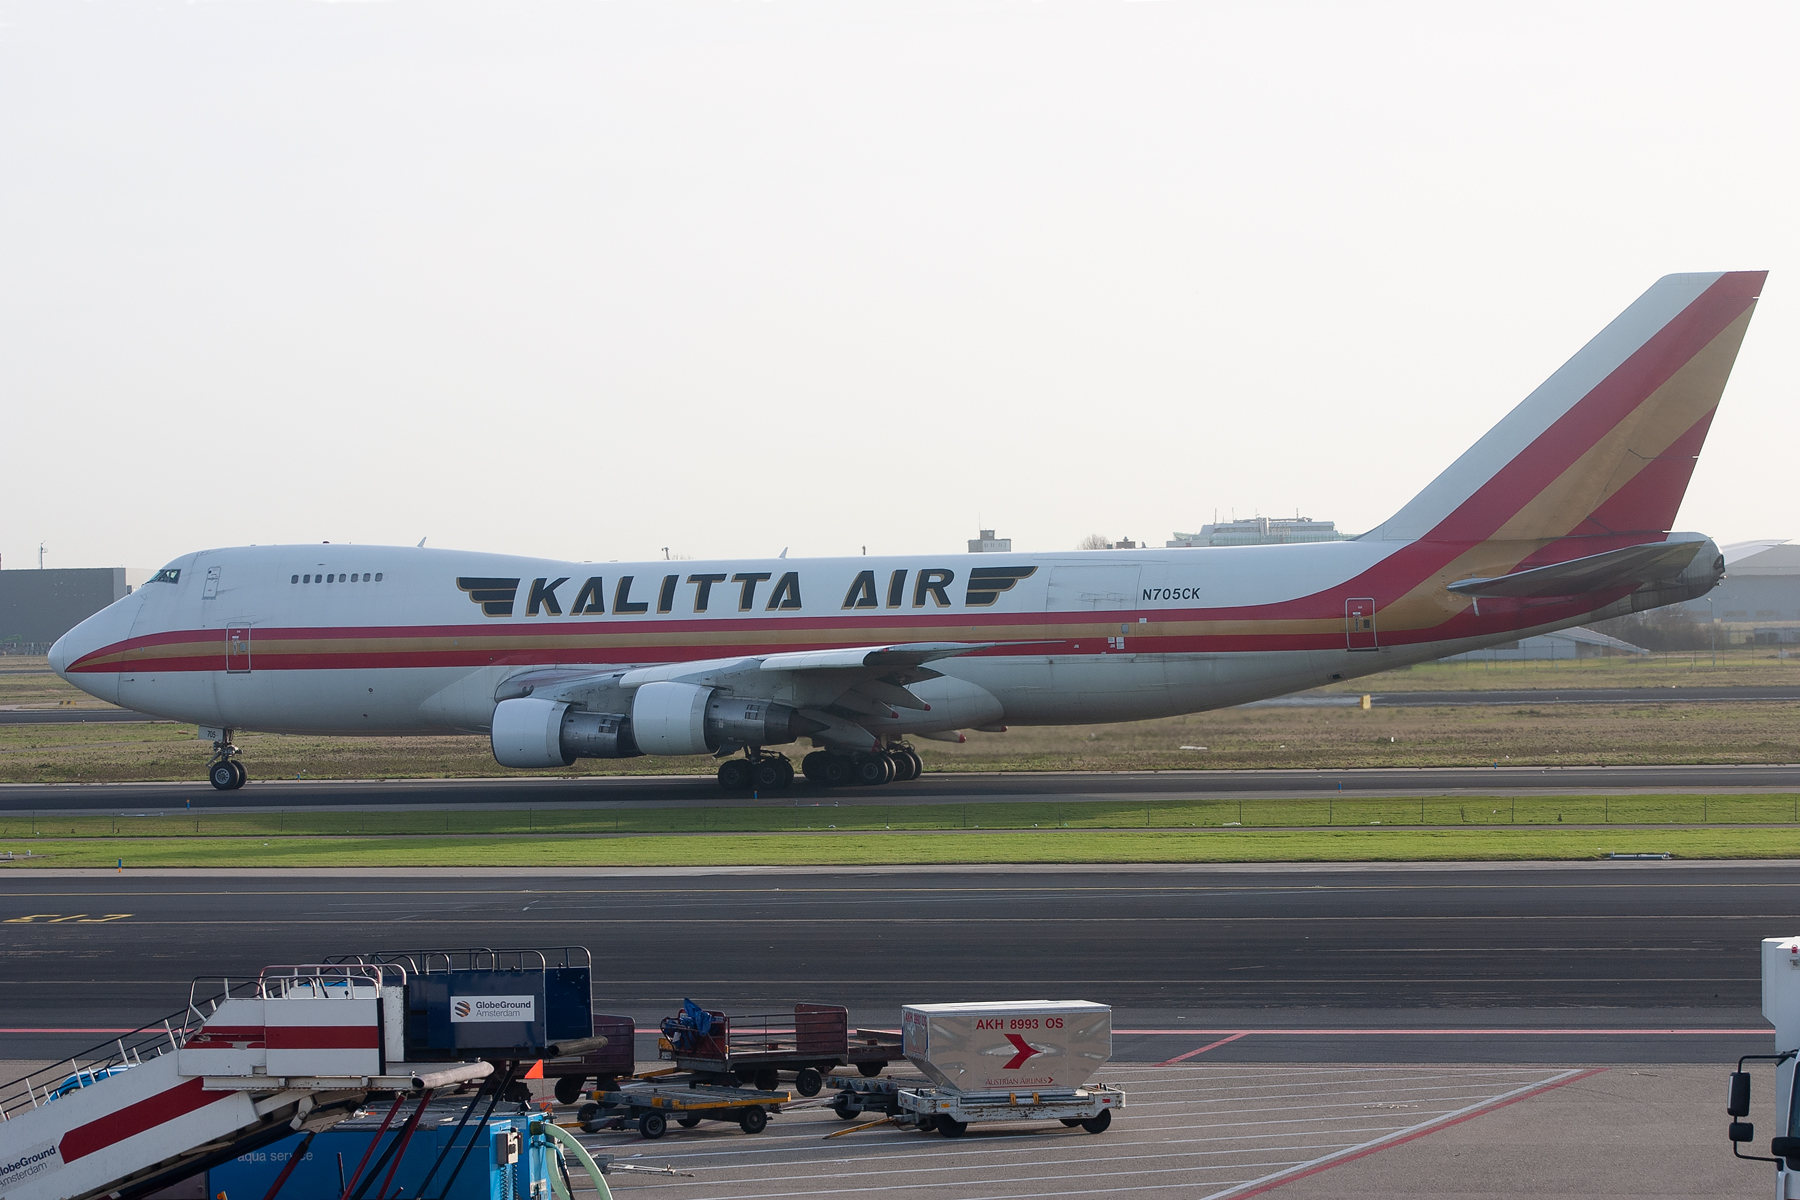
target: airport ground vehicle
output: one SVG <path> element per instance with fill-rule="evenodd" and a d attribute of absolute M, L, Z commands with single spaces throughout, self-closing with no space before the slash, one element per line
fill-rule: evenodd
<path fill-rule="evenodd" d="M 736 1122 L 747 1135 L 764 1131 L 770 1115 L 781 1112 L 781 1105 L 793 1099 L 787 1092 L 755 1090 L 704 1083 L 696 1079 L 652 1075 L 619 1084 L 610 1090 L 595 1090 L 592 1101 L 582 1106 L 577 1115 L 586 1131 L 623 1127 L 634 1122 L 643 1138 L 653 1140 L 664 1136 L 670 1118 L 684 1128 L 692 1128 L 704 1121 Z"/>
<path fill-rule="evenodd" d="M 1796 1059 L 1800 1057 L 1800 937 L 1764 939 L 1761 945 L 1763 1014 L 1775 1027 L 1775 1054 L 1742 1057 L 1729 1078 L 1727 1097 L 1728 1135 L 1734 1154 L 1739 1158 L 1772 1163 L 1775 1167 L 1775 1197 L 1779 1200 L 1800 1199 L 1800 1096 L 1796 1096 Z M 1741 1147 L 1754 1141 L 1755 1124 L 1744 1119 L 1751 1115 L 1752 1077 L 1745 1064 L 1752 1061 L 1772 1062 L 1776 1069 L 1776 1135 L 1770 1139 L 1769 1156 L 1743 1154 Z"/>
<path fill-rule="evenodd" d="M 793 1073 L 796 1091 L 805 1098 L 819 1094 L 825 1075 L 838 1066 L 856 1067 L 864 1076 L 877 1076 L 888 1063 L 904 1057 L 899 1036 L 871 1030 L 849 1030 L 847 1009 L 841 1006 L 798 1002 L 789 1013 L 733 1015 L 703 1009 L 689 1001 L 683 1012 L 662 1022 L 659 1057 L 707 1082 L 745 1082 L 763 1090 L 774 1090 L 783 1072 Z"/>
<path fill-rule="evenodd" d="M 880 1112 L 893 1124 L 958 1137 L 975 1121 L 1053 1120 L 1097 1134 L 1109 1128 L 1114 1110 L 1125 1107 L 1125 1095 L 1116 1088 L 1087 1082 L 1111 1054 L 1111 1009 L 1088 1001 L 1036 1001 L 909 1005 L 902 1009 L 902 1038 L 906 1058 L 925 1078 L 831 1078 L 839 1090 L 830 1107 L 846 1121 L 864 1112 Z"/>
<path fill-rule="evenodd" d="M 76 626 L 51 648 L 50 665 L 69 682 L 106 701 L 198 726 L 214 787 L 239 788 L 247 778 L 232 731 L 409 735 L 486 730 L 496 761 L 513 768 L 562 768 L 582 758 L 717 754 L 720 784 L 732 789 L 788 783 L 792 763 L 768 749 L 809 739 L 809 783 L 898 781 L 909 737 L 960 739 L 960 730 L 1135 720 L 1232 706 L 1702 596 L 1723 576 L 1723 556 L 1707 536 L 1671 530 L 1767 273 L 1713 272 L 1664 276 L 1388 520 L 1351 540 L 1290 545 L 1050 553 L 586 563 L 406 547 L 299 545 L 213 549 L 180 556 L 134 592 Z"/>
<path fill-rule="evenodd" d="M 196 981 L 186 1009 L 0 1089 L 0 1194 L 11 1200 L 67 1200 L 148 1195 L 291 1137 L 332 1127 L 371 1104 L 384 1105 L 389 1123 L 410 1107 L 402 1133 L 411 1140 L 428 1105 L 440 1091 L 479 1086 L 460 1119 L 466 1124 L 481 1101 L 490 1115 L 521 1071 L 520 1061 L 591 1050 L 589 971 L 580 953 L 564 950 L 554 963 L 540 951 L 469 951 L 357 956 L 338 962 L 267 967 L 253 980 Z M 394 1154 L 404 1156 L 408 1143 L 396 1140 Z"/>
<path fill-rule="evenodd" d="M 593 1017 L 593 1035 L 604 1040 L 604 1044 L 582 1055 L 545 1060 L 543 1068 L 544 1076 L 555 1080 L 554 1093 L 558 1101 L 567 1104 L 576 1101 L 589 1080 L 594 1080 L 596 1087 L 602 1090 L 611 1089 L 619 1080 L 629 1078 L 636 1073 L 635 1048 L 635 1023 L 631 1017 L 595 1013 Z"/>

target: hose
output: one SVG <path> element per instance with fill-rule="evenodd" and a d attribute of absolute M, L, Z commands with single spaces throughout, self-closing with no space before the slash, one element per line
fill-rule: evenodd
<path fill-rule="evenodd" d="M 602 1172 L 589 1153 L 573 1135 L 551 1121 L 541 1120 L 532 1122 L 531 1133 L 547 1136 L 567 1150 L 585 1170 L 593 1184 L 600 1200 L 613 1200 L 610 1190 Z"/>

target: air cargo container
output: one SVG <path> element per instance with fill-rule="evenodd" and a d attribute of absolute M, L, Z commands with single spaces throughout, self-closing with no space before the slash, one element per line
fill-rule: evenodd
<path fill-rule="evenodd" d="M 939 1087 L 959 1093 L 1072 1091 L 1088 1081 L 1111 1056 L 1111 1009 L 1107 1005 L 1083 1001 L 1027 1001 L 910 1005 L 902 1007 L 903 1052 L 909 1061 Z"/>

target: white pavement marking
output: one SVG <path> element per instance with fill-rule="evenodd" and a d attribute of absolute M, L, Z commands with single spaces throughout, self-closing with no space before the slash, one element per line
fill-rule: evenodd
<path fill-rule="evenodd" d="M 671 1133 L 668 1142 L 644 1142 L 634 1134 L 583 1138 L 590 1146 L 645 1165 L 666 1163 L 695 1173 L 693 1180 L 614 1175 L 613 1187 L 673 1200 L 765 1200 L 863 1193 L 940 1195 L 956 1200 L 1032 1200 L 1125 1193 L 1223 1200 L 1415 1135 L 1578 1075 L 1579 1071 L 1473 1065 L 1466 1067 L 1278 1067 L 1216 1063 L 1177 1067 L 1112 1064 L 1103 1076 L 1126 1091 L 1129 1102 L 1101 1137 L 1048 1122 L 976 1125 L 962 1138 L 946 1139 L 881 1125 L 825 1142 L 822 1136 L 850 1128 L 826 1108 L 789 1109 L 764 1134 L 749 1138 L 723 1123 Z"/>

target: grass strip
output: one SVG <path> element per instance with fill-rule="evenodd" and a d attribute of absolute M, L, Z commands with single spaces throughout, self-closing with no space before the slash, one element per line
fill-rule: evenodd
<path fill-rule="evenodd" d="M 920 864 L 1058 864 L 1592 860 L 1613 853 L 1668 852 L 1681 859 L 1800 858 L 1800 829 L 1678 829 L 1606 831 L 1565 829 L 1453 830 L 1068 830 L 1058 829 L 941 833 L 893 832 L 808 835 L 581 837 L 349 837 L 36 839 L 31 861 L 15 860 L 10 866 L 111 868 L 121 859 L 127 868 L 400 867 L 850 866 Z"/>
<path fill-rule="evenodd" d="M 19 850 L 44 838 L 394 837 L 622 834 L 807 833 L 826 831 L 1146 830 L 1315 826 L 1342 827 L 1416 827 L 1602 825 L 1768 825 L 1800 822 L 1800 794 L 1660 795 L 1291 799 L 1038 802 L 885 805 L 843 804 L 809 799 L 710 807 L 506 809 L 220 813 L 125 813 L 113 815 L 8 814 L 0 818 L 0 851 Z"/>

